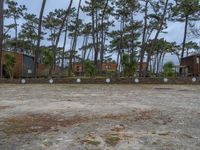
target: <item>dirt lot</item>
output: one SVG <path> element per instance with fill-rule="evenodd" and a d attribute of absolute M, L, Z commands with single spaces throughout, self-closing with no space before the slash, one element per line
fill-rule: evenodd
<path fill-rule="evenodd" d="M 195 150 L 200 149 L 200 86 L 160 85 L 6 85 L 0 84 L 0 150 L 86 150 L 165 150 Z"/>

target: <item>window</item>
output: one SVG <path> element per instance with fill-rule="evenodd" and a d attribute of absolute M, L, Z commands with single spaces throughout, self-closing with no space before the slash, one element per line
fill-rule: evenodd
<path fill-rule="evenodd" d="M 80 67 L 78 65 L 76 68 L 77 73 L 78 72 L 80 71 Z"/>
<path fill-rule="evenodd" d="M 106 65 L 106 69 L 110 69 L 112 67 L 110 65 Z"/>

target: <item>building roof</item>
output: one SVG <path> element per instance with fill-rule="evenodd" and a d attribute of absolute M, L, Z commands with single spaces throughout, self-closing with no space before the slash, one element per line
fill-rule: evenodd
<path fill-rule="evenodd" d="M 24 55 L 25 56 L 34 58 L 34 56 L 32 55 L 30 55 L 26 53 L 17 51 L 13 51 L 3 50 L 3 52 L 14 53 L 12 54 L 16 53 L 14 54 Z"/>
<path fill-rule="evenodd" d="M 200 56 L 200 54 L 193 54 L 191 55 L 183 58 L 181 59 L 186 59 L 198 56 L 199 58 Z"/>

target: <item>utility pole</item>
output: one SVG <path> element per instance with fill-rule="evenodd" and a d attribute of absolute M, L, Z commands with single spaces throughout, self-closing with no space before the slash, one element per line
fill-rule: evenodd
<path fill-rule="evenodd" d="M 2 66 L 2 62 L 3 64 L 2 58 L 3 44 L 3 19 L 4 21 L 3 14 L 3 10 L 4 0 L 0 0 L 0 78 L 2 78 L 2 69 L 3 71 Z"/>

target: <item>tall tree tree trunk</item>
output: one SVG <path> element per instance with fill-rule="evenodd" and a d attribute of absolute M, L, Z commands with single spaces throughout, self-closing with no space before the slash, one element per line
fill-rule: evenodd
<path fill-rule="evenodd" d="M 157 40 L 160 33 L 162 29 L 164 22 L 167 10 L 169 0 L 166 0 L 165 5 L 162 16 L 161 17 L 161 18 L 158 30 L 157 30 L 154 40 L 155 42 Z"/>
<path fill-rule="evenodd" d="M 116 74 L 118 74 L 119 63 L 120 55 L 120 49 L 118 50 L 117 59 L 117 63 L 116 70 Z M 119 71 L 120 71 L 120 70 L 119 69 Z"/>
<path fill-rule="evenodd" d="M 151 62 L 151 54 L 150 51 L 147 55 L 147 59 L 146 64 L 147 62 L 146 66 L 147 64 L 146 68 L 148 68 L 152 65 L 150 64 Z M 143 69 L 144 69 L 144 68 L 143 67 Z"/>
<path fill-rule="evenodd" d="M 188 27 L 189 16 L 187 15 L 186 14 L 185 21 L 185 25 L 184 34 L 183 43 L 181 55 L 181 59 L 184 57 L 185 47 L 187 35 L 187 31 Z"/>
<path fill-rule="evenodd" d="M 77 41 L 78 37 L 78 34 L 79 30 L 78 32 L 79 24 L 79 16 L 81 5 L 82 0 L 79 0 L 79 3 L 77 12 L 75 30 L 74 38 L 71 51 L 69 52 L 71 53 L 70 56 L 69 61 L 68 76 L 71 76 L 72 66 L 72 61 L 74 54 L 74 53 L 76 49 Z"/>
<path fill-rule="evenodd" d="M 120 45 L 119 43 L 120 47 L 119 45 L 118 57 L 119 71 L 120 71 L 124 68 L 121 68 L 121 58 L 123 57 L 121 57 L 124 53 L 124 34 L 125 22 L 124 15 L 121 19 L 120 28 L 120 33 L 121 31 L 120 36 Z M 120 60 L 120 64 L 119 62 Z"/>
<path fill-rule="evenodd" d="M 14 18 L 15 30 L 15 47 L 14 51 L 17 51 L 18 45 L 18 33 L 17 20 L 18 19 Z"/>
<path fill-rule="evenodd" d="M 136 57 L 135 56 L 134 54 L 133 56 L 134 52 L 134 46 L 135 48 L 134 43 L 134 35 L 135 37 L 134 32 L 134 28 L 132 28 L 131 31 L 131 37 L 132 35 L 131 44 L 131 50 L 132 56 Z M 133 26 L 134 22 L 133 13 L 132 11 L 131 19 L 131 23 Z M 132 59 L 133 59 L 133 58 L 132 57 Z"/>
<path fill-rule="evenodd" d="M 86 35 L 84 35 L 83 45 L 82 48 L 83 48 L 82 51 L 82 62 L 81 60 L 82 68 L 82 73 L 84 76 L 84 64 L 86 56 L 87 50 L 86 45 L 87 47 L 88 41 L 88 36 Z"/>
<path fill-rule="evenodd" d="M 98 41 L 98 35 L 97 37 L 98 32 L 96 31 L 97 27 L 98 26 L 94 26 L 97 25 L 97 17 L 96 13 L 97 15 L 97 10 L 96 12 L 94 7 L 95 5 L 95 1 L 92 0 L 92 38 L 93 42 L 94 54 L 94 64 L 97 68 L 98 62 L 97 63 L 98 59 L 97 61 L 98 57 L 98 43 L 97 45 Z M 95 18 L 95 14 L 96 16 L 96 21 Z"/>
<path fill-rule="evenodd" d="M 162 30 L 162 29 L 164 22 L 166 14 L 169 1 L 170 0 L 166 0 L 165 3 L 165 4 L 162 16 L 161 17 L 159 22 L 159 26 L 153 41 L 156 42 L 160 33 Z M 150 48 L 150 51 L 152 49 L 153 50 L 155 46 L 155 44 L 154 42 Z M 146 70 L 147 73 L 148 71 L 148 66 L 150 65 L 147 65 Z"/>
<path fill-rule="evenodd" d="M 98 67 L 100 67 L 98 63 L 99 49 L 100 48 L 99 45 L 100 41 L 98 40 L 101 38 L 99 38 L 98 23 L 98 19 L 99 21 L 98 17 L 99 15 L 98 14 L 98 10 L 95 11 L 96 21 L 95 19 L 96 31 L 95 37 L 96 39 L 96 51 L 94 53 L 94 63 L 96 67 L 96 68 L 101 69 Z"/>
<path fill-rule="evenodd" d="M 145 40 L 147 29 L 147 17 L 148 13 L 147 15 L 148 10 L 148 6 L 149 0 L 146 0 L 145 4 L 145 8 L 144 23 L 144 27 L 143 31 L 142 44 L 140 54 L 140 61 L 139 72 L 139 76 L 142 76 L 143 64 L 144 57 L 145 51 L 145 46 L 146 40 Z"/>
<path fill-rule="evenodd" d="M 158 59 L 157 64 L 157 74 L 159 74 L 160 73 L 161 65 L 162 54 L 160 54 L 160 56 L 156 59 Z"/>
<path fill-rule="evenodd" d="M 74 0 L 70 0 L 70 2 L 67 8 L 64 16 L 59 30 L 57 35 L 55 45 L 53 47 L 53 61 L 52 62 L 54 63 L 51 64 L 50 71 L 51 75 L 50 73 L 51 76 L 53 68 L 55 69 L 56 61 L 56 55 L 58 44 L 59 43 L 61 34 L 65 24 L 68 16 L 69 16 L 71 8 L 73 1 Z"/>
<path fill-rule="evenodd" d="M 164 53 L 162 57 L 161 63 L 161 67 L 165 66 L 164 65 L 165 53 Z"/>
<path fill-rule="evenodd" d="M 3 16 L 3 10 L 4 0 L 0 0 L 0 78 L 2 78 L 2 65 L 3 61 L 2 63 L 2 58 L 3 44 L 3 24 L 4 26 L 3 19 L 4 21 Z"/>
<path fill-rule="evenodd" d="M 84 50 L 83 55 L 83 63 L 85 61 L 87 52 L 87 47 L 86 47 L 88 44 L 88 35 L 86 35 L 85 40 L 84 48 L 83 52 Z"/>
<path fill-rule="evenodd" d="M 65 33 L 64 38 L 63 48 L 62 53 L 62 61 L 61 68 L 64 69 L 64 59 L 65 55 L 63 54 L 65 54 L 65 50 L 67 39 L 68 25 L 66 25 Z"/>
<path fill-rule="evenodd" d="M 188 25 L 189 17 L 187 14 L 185 17 L 185 22 L 184 35 L 183 39 L 182 48 L 180 60 L 184 57 L 185 50 L 185 46 L 187 37 L 187 33 Z M 182 74 L 182 68 L 180 68 L 179 73 Z"/>
<path fill-rule="evenodd" d="M 41 35 L 42 29 L 43 15 L 46 3 L 46 0 L 43 0 L 41 8 L 39 17 L 38 30 L 37 45 L 35 51 L 34 67 L 34 76 L 37 76 L 38 71 L 37 73 L 38 63 L 37 65 L 38 61 L 38 58 L 40 49 Z"/>
<path fill-rule="evenodd" d="M 103 11 L 101 19 L 101 47 L 100 60 L 101 72 L 102 70 L 102 66 L 104 58 L 104 19 L 107 7 L 108 7 L 108 4 L 109 0 L 106 0 L 106 1 Z"/>

